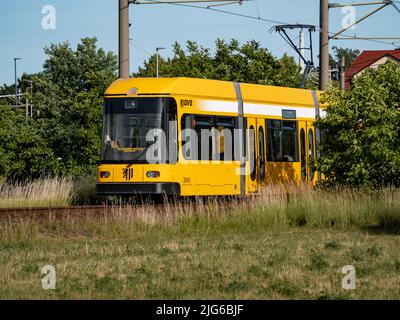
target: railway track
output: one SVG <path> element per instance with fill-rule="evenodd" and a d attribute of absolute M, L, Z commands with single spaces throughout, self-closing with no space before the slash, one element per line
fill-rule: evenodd
<path fill-rule="evenodd" d="M 97 206 L 81 206 L 59 207 L 43 207 L 21 208 L 0 208 L 0 219 L 5 219 L 9 218 L 18 219 L 26 219 L 30 218 L 34 219 L 47 218 L 58 218 L 70 216 L 100 215 L 103 214 L 111 213 L 113 207 L 102 205 Z"/>
<path fill-rule="evenodd" d="M 32 219 L 37 220 L 60 219 L 64 219 L 80 217 L 103 217 L 109 215 L 109 216 L 117 214 L 134 214 L 144 210 L 154 210 L 158 213 L 162 214 L 164 212 L 169 211 L 176 205 L 172 204 L 165 205 L 161 204 L 137 204 L 139 205 L 115 206 L 102 205 L 92 206 L 80 206 L 58 207 L 43 207 L 21 208 L 0 208 L 0 220 L 9 219 Z M 178 204 L 181 208 L 189 205 Z M 195 206 L 191 206 L 192 210 Z"/>
<path fill-rule="evenodd" d="M 139 214 L 148 211 L 148 212 L 152 211 L 158 214 L 169 213 L 169 214 L 180 211 L 198 211 L 205 207 L 201 204 L 195 202 L 189 203 L 177 203 L 159 204 L 149 204 L 101 205 L 75 206 L 61 207 L 40 207 L 18 208 L 0 208 L 0 220 L 9 219 L 14 220 L 22 220 L 27 219 L 40 220 L 65 219 L 81 217 L 102 217 L 122 214 L 133 215 Z M 222 206 L 229 210 L 229 208 L 233 209 L 237 207 L 238 203 L 239 202 L 233 201 L 222 204 Z M 251 203 L 240 202 L 241 205 L 248 205 Z"/>

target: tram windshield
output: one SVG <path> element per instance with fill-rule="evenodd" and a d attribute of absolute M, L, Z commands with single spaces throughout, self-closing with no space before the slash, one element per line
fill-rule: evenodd
<path fill-rule="evenodd" d="M 175 139 L 168 139 L 169 130 L 171 121 L 176 121 L 176 104 L 174 99 L 170 98 L 110 98 L 105 100 L 101 155 L 101 163 L 147 163 L 146 156 L 147 150 L 155 141 L 148 141 L 147 136 L 148 132 L 153 129 L 162 129 L 166 136 L 166 144 L 171 140 L 175 144 Z M 167 151 L 169 146 L 165 145 Z M 166 157 L 165 162 L 169 162 Z"/>

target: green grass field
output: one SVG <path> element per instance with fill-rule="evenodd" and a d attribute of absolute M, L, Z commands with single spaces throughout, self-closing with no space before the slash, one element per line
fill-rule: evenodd
<path fill-rule="evenodd" d="M 152 207 L 139 209 L 121 206 L 111 216 L 93 219 L 81 217 L 55 221 L 0 221 L 0 299 L 221 299 L 400 299 L 400 202 L 399 191 L 389 190 L 374 193 L 348 190 L 320 191 L 302 189 L 288 196 L 281 190 L 272 190 L 244 201 L 237 200 L 225 201 L 217 200 L 200 204 L 194 208 L 168 206 L 162 214 Z M 55 266 L 57 273 L 56 290 L 43 290 L 41 284 L 41 267 L 49 264 Z M 356 290 L 342 290 L 342 268 L 345 264 L 356 267 Z"/>

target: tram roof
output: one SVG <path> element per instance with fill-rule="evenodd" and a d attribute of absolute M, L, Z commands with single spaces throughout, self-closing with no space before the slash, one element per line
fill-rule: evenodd
<path fill-rule="evenodd" d="M 179 78 L 139 78 L 119 79 L 113 82 L 106 91 L 105 95 L 109 97 L 112 96 L 160 96 L 175 95 L 190 96 L 207 99 L 230 100 L 237 100 L 236 94 L 233 82 L 225 81 L 203 79 L 187 78 L 181 77 Z M 271 103 L 295 105 L 314 106 L 312 91 L 303 89 L 253 84 L 240 83 L 243 100 L 256 103 L 258 102 L 263 103 L 267 102 Z M 317 97 L 321 93 L 317 91 Z"/>

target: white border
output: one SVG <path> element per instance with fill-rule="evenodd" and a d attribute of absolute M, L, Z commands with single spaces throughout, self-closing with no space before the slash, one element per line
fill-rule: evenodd
<path fill-rule="evenodd" d="M 255 115 L 269 116 L 282 117 L 282 110 L 291 110 L 296 111 L 296 118 L 305 118 L 316 119 L 316 114 L 315 107 L 304 107 L 284 106 L 278 105 L 260 104 L 250 103 L 244 102 L 244 116 Z M 238 114 L 238 101 L 229 101 L 207 100 L 201 100 L 198 104 L 199 109 L 203 111 L 210 112 L 230 113 L 234 113 Z M 324 110 L 320 110 L 320 116 L 325 117 L 327 111 Z"/>

